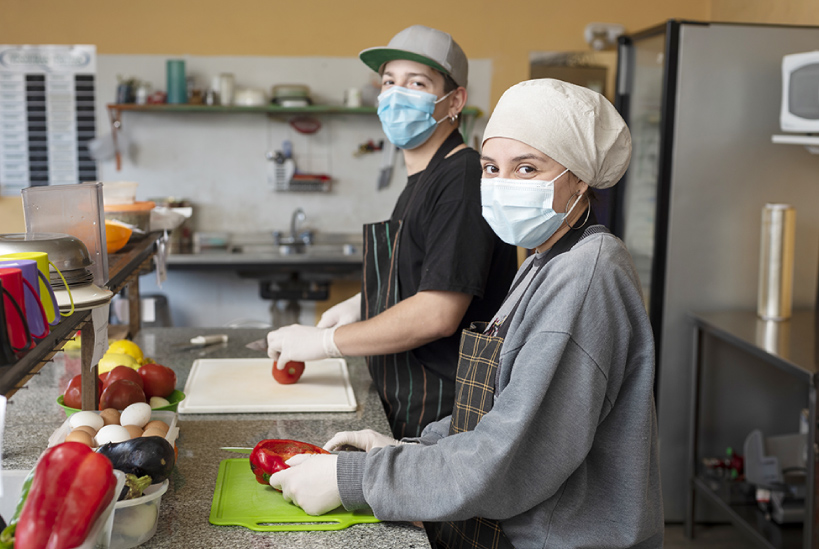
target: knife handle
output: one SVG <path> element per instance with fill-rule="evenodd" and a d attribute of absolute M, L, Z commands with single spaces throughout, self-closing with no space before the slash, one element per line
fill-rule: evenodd
<path fill-rule="evenodd" d="M 220 334 L 216 335 L 197 336 L 191 339 L 190 342 L 191 344 L 205 346 L 220 343 L 227 343 L 229 337 L 225 334 Z"/>

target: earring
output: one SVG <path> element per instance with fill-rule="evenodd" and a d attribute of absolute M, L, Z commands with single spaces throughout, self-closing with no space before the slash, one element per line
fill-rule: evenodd
<path fill-rule="evenodd" d="M 452 115 L 448 118 L 450 119 L 450 124 L 454 126 L 458 118 L 458 115 Z"/>

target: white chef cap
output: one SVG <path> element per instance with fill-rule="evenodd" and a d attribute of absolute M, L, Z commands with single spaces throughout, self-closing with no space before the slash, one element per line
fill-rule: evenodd
<path fill-rule="evenodd" d="M 517 140 L 540 151 L 567 168 L 590 187 L 604 189 L 617 183 L 628 167 L 631 154 L 631 137 L 627 125 L 611 103 L 602 95 L 589 89 L 554 79 L 539 79 L 522 82 L 508 89 L 500 99 L 489 120 L 484 133 L 483 143 L 494 137 L 503 137 Z"/>

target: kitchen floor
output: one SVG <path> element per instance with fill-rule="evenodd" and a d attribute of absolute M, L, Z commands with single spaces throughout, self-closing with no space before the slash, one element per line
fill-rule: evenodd
<path fill-rule="evenodd" d="M 680 549 L 699 548 L 722 549 L 745 549 L 754 546 L 730 524 L 710 525 L 697 525 L 695 529 L 695 539 L 689 539 L 685 537 L 683 524 L 667 524 L 665 530 L 664 549 Z"/>

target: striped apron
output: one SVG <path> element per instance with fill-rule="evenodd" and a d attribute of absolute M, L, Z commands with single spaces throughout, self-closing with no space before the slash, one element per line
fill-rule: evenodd
<path fill-rule="evenodd" d="M 493 408 L 500 351 L 508 329 L 505 320 L 513 318 L 520 303 L 520 298 L 507 316 L 487 331 L 487 323 L 473 322 L 469 329 L 462 332 L 455 388 L 455 401 L 448 435 L 474 430 L 481 418 Z M 464 521 L 433 523 L 425 523 L 428 535 L 437 549 L 513 549 L 513 545 L 504 534 L 500 521 L 475 517 Z M 561 238 L 543 258 L 529 264 L 528 269 L 540 269 L 556 256 L 568 250 L 585 237 L 595 233 L 607 231 L 602 225 L 594 225 L 583 231 L 571 231 Z M 516 288 L 526 277 L 526 273 L 522 273 L 508 293 L 513 294 Z"/>
<path fill-rule="evenodd" d="M 385 410 L 394 438 L 418 437 L 426 425 L 450 414 L 454 392 L 454 381 L 441 376 L 420 362 L 411 350 L 394 354 L 366 357 L 370 373 Z M 428 184 L 429 176 L 452 149 L 464 143 L 459 131 L 453 131 L 436 152 L 416 184 L 400 218 L 364 225 L 364 258 L 362 288 L 362 319 L 366 320 L 378 315 L 408 296 L 402 296 L 398 276 L 398 258 L 404 219 L 419 189 Z"/>

